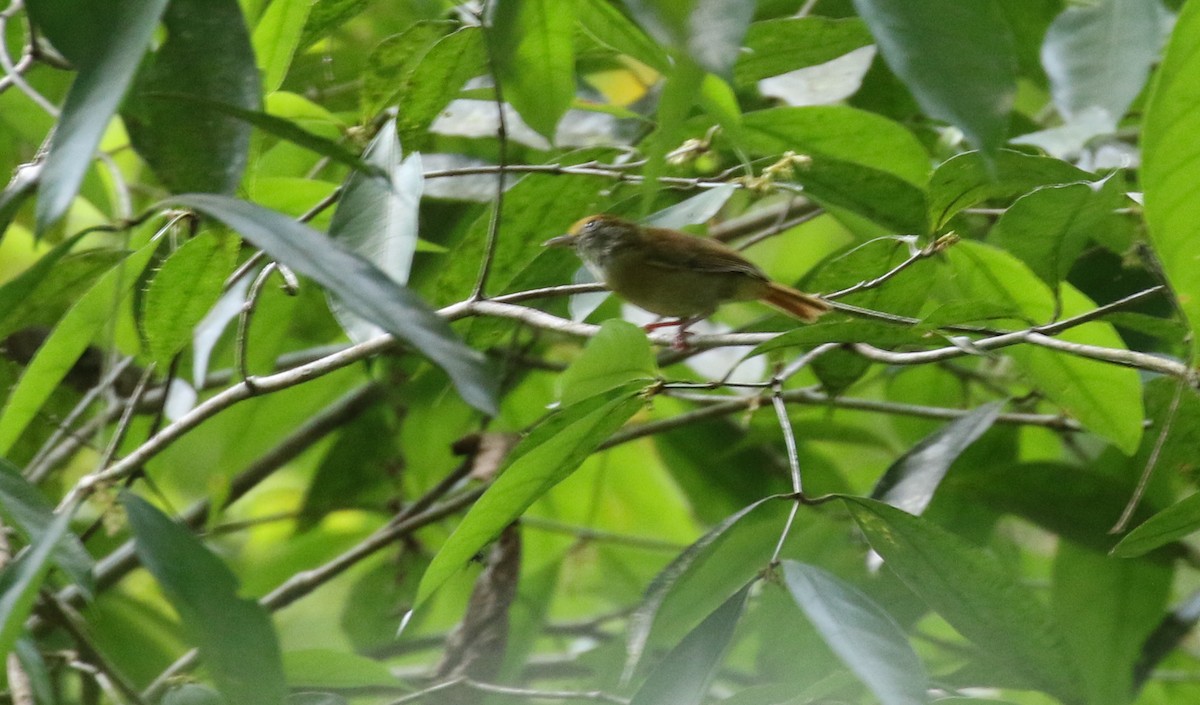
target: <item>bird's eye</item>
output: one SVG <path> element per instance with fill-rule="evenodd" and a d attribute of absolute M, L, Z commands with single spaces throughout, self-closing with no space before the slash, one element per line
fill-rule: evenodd
<path fill-rule="evenodd" d="M 597 220 L 589 220 L 584 226 L 584 231 L 589 231 L 594 230 L 597 225 L 599 221 Z"/>

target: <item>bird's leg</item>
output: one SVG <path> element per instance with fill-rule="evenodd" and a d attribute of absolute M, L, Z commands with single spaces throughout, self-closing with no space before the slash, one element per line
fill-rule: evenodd
<path fill-rule="evenodd" d="M 672 349 L 678 351 L 685 351 L 689 349 L 687 339 L 690 334 L 687 330 L 687 328 L 698 321 L 703 317 L 693 317 L 691 318 L 679 318 L 659 321 L 644 325 L 643 329 L 648 332 L 665 327 L 678 326 L 678 331 L 675 339 L 672 344 Z"/>

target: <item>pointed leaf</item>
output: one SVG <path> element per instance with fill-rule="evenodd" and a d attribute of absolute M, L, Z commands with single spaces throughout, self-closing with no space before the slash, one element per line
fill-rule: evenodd
<path fill-rule="evenodd" d="M 279 648 L 271 621 L 265 609 L 256 602 L 239 597 L 237 580 L 227 566 L 204 546 L 189 530 L 173 521 L 144 500 L 126 491 L 120 498 L 134 535 L 136 552 L 141 562 L 154 577 L 179 615 L 190 640 L 196 644 L 217 687 L 229 702 L 250 705 L 280 705 L 287 693 Z"/>
<path fill-rule="evenodd" d="M 846 506 L 876 552 L 882 556 L 886 565 L 912 590 L 962 634 L 980 647 L 982 657 L 1067 702 L 1081 702 L 1076 667 L 1065 651 L 1062 634 L 1043 604 L 996 560 L 971 543 L 927 521 L 875 500 L 847 497 Z"/>
<path fill-rule="evenodd" d="M 263 90 L 269 94 L 279 89 L 291 65 L 293 56 L 298 47 L 307 18 L 314 3 L 310 0 L 276 0 L 267 6 L 253 32 L 252 42 L 263 76 Z"/>
<path fill-rule="evenodd" d="M 640 395 L 644 384 L 631 383 L 605 394 L 583 400 L 556 413 L 527 436 L 510 455 L 508 463 L 497 479 L 471 508 L 435 556 L 421 580 L 414 606 L 418 606 L 541 496 L 572 473 L 598 446 L 624 424 L 644 404 Z"/>
<path fill-rule="evenodd" d="M 87 32 L 92 38 L 103 37 L 102 44 L 91 46 L 78 54 L 79 71 L 67 95 L 53 133 L 41 178 L 37 207 L 37 230 L 43 232 L 63 216 L 76 195 L 102 136 L 130 84 L 167 4 L 167 0 L 110 0 L 100 9 L 84 10 L 73 19 L 78 23 L 92 22 Z M 69 15 L 81 5 L 93 5 L 92 0 L 34 0 L 28 4 L 35 19 L 40 11 Z M 51 5 L 54 9 L 40 10 L 40 5 Z"/>
<path fill-rule="evenodd" d="M 994 158 L 990 170 L 979 152 L 970 152 L 957 155 L 938 166 L 930 180 L 929 187 L 930 218 L 936 230 L 942 229 L 952 216 L 985 200 L 1014 198 L 1029 192 L 1040 186 L 1094 181 L 1095 177 L 1065 161 L 1049 157 L 1032 155 L 1002 149 Z"/>
<path fill-rule="evenodd" d="M 657 364 L 645 333 L 635 325 L 619 319 L 605 321 L 596 336 L 589 341 L 581 355 L 569 366 L 560 379 L 562 392 L 561 401 L 567 406 L 636 380 L 647 382 L 658 374 Z"/>
<path fill-rule="evenodd" d="M 861 47 L 869 45 L 874 42 L 864 23 L 858 18 L 835 19 L 817 16 L 807 16 L 766 20 L 752 23 L 745 36 L 745 48 L 734 67 L 734 78 L 738 84 L 747 85 L 761 79 L 828 62 Z"/>
<path fill-rule="evenodd" d="M 702 702 L 731 643 L 734 631 L 740 618 L 753 583 L 751 582 L 737 592 L 685 637 L 681 643 L 667 655 L 633 697 L 630 705 L 697 705 Z"/>
<path fill-rule="evenodd" d="M 311 228 L 281 214 L 247 202 L 216 195 L 190 194 L 174 198 L 173 202 L 199 210 L 223 222 L 282 263 L 309 277 L 341 299 L 352 311 L 377 324 L 399 340 L 409 343 L 446 371 L 465 400 L 485 413 L 495 413 L 495 381 L 482 355 L 464 345 L 445 322 L 411 291 L 396 284 L 377 268 Z"/>
<path fill-rule="evenodd" d="M 962 452 L 990 428 L 1004 406 L 1004 402 L 993 402 L 981 406 L 968 414 L 947 424 L 937 431 L 924 438 L 891 465 L 877 483 L 871 494 L 871 498 L 884 502 L 914 515 L 921 515 L 932 499 L 933 495 L 949 468 Z"/>
<path fill-rule="evenodd" d="M 923 665 L 909 644 L 902 629 L 886 611 L 858 589 L 820 568 L 795 561 L 783 561 L 782 566 L 784 582 L 793 598 L 832 650 L 868 687 L 883 705 L 914 705 L 927 702 L 928 679 Z"/>

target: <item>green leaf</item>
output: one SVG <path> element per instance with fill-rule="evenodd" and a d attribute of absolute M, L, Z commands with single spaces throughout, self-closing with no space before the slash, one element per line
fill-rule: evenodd
<path fill-rule="evenodd" d="M 858 18 L 836 19 L 817 16 L 772 19 L 750 24 L 745 37 L 744 48 L 734 67 L 734 78 L 739 85 L 746 85 L 761 79 L 828 62 L 854 50 L 872 44 L 873 40 L 865 24 Z"/>
<path fill-rule="evenodd" d="M 663 228 L 679 229 L 686 226 L 703 224 L 715 217 L 738 189 L 735 184 L 723 184 L 717 187 L 704 190 L 697 194 L 678 203 L 651 214 L 641 221 L 646 225 Z"/>
<path fill-rule="evenodd" d="M 495 60 L 499 81 L 505 100 L 511 104 L 530 127 L 553 142 L 556 126 L 575 98 L 573 30 L 575 22 L 573 0 L 500 0 L 491 4 L 493 25 L 489 39 L 496 44 Z"/>
<path fill-rule="evenodd" d="M 55 519 L 54 508 L 37 488 L 22 478 L 17 467 L 0 457 L 0 510 L 3 514 L 6 524 L 17 529 L 31 543 L 44 534 Z M 54 563 L 63 570 L 80 589 L 84 595 L 90 598 L 94 590 L 93 560 L 78 538 L 69 531 L 64 534 L 53 556 Z"/>
<path fill-rule="evenodd" d="M 1168 16 L 1158 1 L 1130 2 L 1123 0 L 1101 0 L 1087 4 L 1067 6 L 1047 29 L 1041 54 L 1046 73 L 1049 78 L 1055 105 L 1061 115 L 1068 119 L 1090 108 L 1102 108 L 1114 127 L 1144 87 L 1151 68 L 1158 60 Z"/>
<path fill-rule="evenodd" d="M 211 552 L 186 528 L 170 519 L 140 497 L 124 491 L 119 499 L 128 516 L 138 558 L 158 583 L 178 614 L 189 637 L 197 646 L 217 687 L 229 702 L 251 705 L 277 705 L 283 701 L 286 689 L 279 648 L 269 614 L 257 602 L 239 597 L 237 579 L 223 562 Z"/>
<path fill-rule="evenodd" d="M 386 665 L 378 661 L 352 653 L 327 649 L 307 649 L 283 653 L 283 666 L 289 686 L 293 688 L 323 688 L 336 689 L 377 687 L 394 688 L 400 683 Z"/>
<path fill-rule="evenodd" d="M 1089 705 L 1125 705 L 1134 691 L 1134 673 L 1141 656 L 1142 646 L 1164 616 L 1171 591 L 1173 571 L 1170 561 L 1123 560 L 1067 542 L 1060 542 L 1054 564 L 1052 598 L 1053 610 L 1077 663 Z"/>
<path fill-rule="evenodd" d="M 730 645 L 753 583 L 751 582 L 734 594 L 682 640 L 680 644 L 669 653 L 642 685 L 632 699 L 631 705 L 699 705 L 704 699 L 709 687 Z"/>
<path fill-rule="evenodd" d="M 63 536 L 68 533 L 68 529 L 74 510 L 73 506 L 60 511 L 32 542 L 26 550 L 5 566 L 0 575 L 0 654 L 6 659 L 25 630 L 25 623 L 52 564 L 52 558 Z"/>
<path fill-rule="evenodd" d="M 88 231 L 83 231 L 59 243 L 52 249 L 41 256 L 27 269 L 14 278 L 0 286 L 0 341 L 21 326 L 20 318 L 21 308 L 39 288 L 52 277 L 57 270 L 59 264 Z"/>
<path fill-rule="evenodd" d="M 1087 243 L 1119 206 L 1120 194 L 1106 182 L 1099 184 L 1079 183 L 1041 188 L 1021 197 L 1006 210 L 990 231 L 988 240 L 1019 258 L 1046 284 L 1056 290 L 1060 281 L 1064 280 Z"/>
<path fill-rule="evenodd" d="M 420 149 L 428 138 L 427 130 L 434 120 L 458 93 L 468 80 L 485 73 L 487 55 L 481 30 L 476 27 L 465 27 L 437 41 L 421 59 L 385 104 L 400 106 L 398 121 L 401 144 L 406 145 L 409 150 Z"/>
<path fill-rule="evenodd" d="M 501 474 L 469 511 L 434 557 L 421 580 L 414 606 L 418 606 L 541 496 L 572 473 L 598 446 L 624 424 L 643 404 L 641 383 L 631 383 L 603 395 L 585 399 L 554 414 L 536 428 L 513 450 Z"/>
<path fill-rule="evenodd" d="M 567 369 L 560 378 L 562 404 L 568 406 L 636 380 L 648 382 L 658 375 L 657 365 L 646 335 L 638 326 L 619 319 L 613 319 L 604 322 L 596 336 L 589 341 L 583 352 Z"/>
<path fill-rule="evenodd" d="M 994 158 L 991 170 L 977 151 L 958 155 L 940 164 L 929 181 L 929 213 L 935 230 L 941 230 L 952 216 L 985 200 L 1015 198 L 1041 186 L 1095 181 L 1095 177 L 1062 160 L 1006 150 L 1001 150 Z"/>
<path fill-rule="evenodd" d="M 165 366 L 188 344 L 192 337 L 193 329 L 204 317 L 220 297 L 225 280 L 236 266 L 240 243 L 236 238 L 223 232 L 210 232 L 187 241 L 168 257 L 151 280 L 145 295 L 144 310 L 141 318 L 149 349 L 156 361 Z"/>
<path fill-rule="evenodd" d="M 49 396 L 104 327 L 110 323 L 113 310 L 132 290 L 157 248 L 159 240 L 145 246 L 114 267 L 86 291 L 64 316 L 42 345 L 9 395 L 0 414 L 0 456 L 7 453 L 39 411 Z"/>
<path fill-rule="evenodd" d="M 262 72 L 264 92 L 270 93 L 279 89 L 291 65 L 293 56 L 296 51 L 312 5 L 312 0 L 276 0 L 270 3 L 255 27 L 252 38 L 254 53 L 258 58 L 258 65 Z"/>
<path fill-rule="evenodd" d="M 855 0 L 854 5 L 874 36 L 884 59 L 892 70 L 906 85 L 926 113 L 960 128 L 972 142 L 986 153 L 994 154 L 1006 138 L 1009 114 L 1016 91 L 1016 58 L 1013 37 L 995 0 L 978 0 L 966 4 L 952 0 L 909 0 L 900 3 L 887 0 Z"/>
<path fill-rule="evenodd" d="M 704 600 L 723 594 L 728 582 L 740 584 L 762 570 L 770 560 L 773 547 L 757 529 L 764 527 L 767 534 L 778 536 L 784 517 L 755 511 L 770 503 L 783 507 L 780 495 L 772 495 L 756 501 L 720 521 L 678 555 L 658 573 L 646 589 L 641 603 L 630 617 L 626 640 L 625 679 L 631 676 L 642 657 L 654 627 L 661 621 L 669 621 L 672 625 L 696 623 L 691 614 L 681 614 L 678 608 L 669 620 L 659 620 L 660 612 L 671 612 L 671 600 L 691 610 L 696 608 L 703 609 Z M 710 581 L 702 572 L 706 569 L 718 578 L 717 582 Z M 736 529 L 750 525 L 750 529 L 742 536 Z M 737 564 L 744 561 L 750 568 L 743 572 Z M 752 515 L 758 523 L 742 522 Z M 691 591 L 699 591 L 703 596 L 700 600 Z"/>
<path fill-rule="evenodd" d="M 923 188 L 930 175 L 930 159 L 925 149 L 913 134 L 898 123 L 876 114 L 845 106 L 810 106 L 806 107 L 779 107 L 744 114 L 737 145 L 756 155 L 773 156 L 789 151 L 805 154 L 819 154 L 887 172 Z"/>
<path fill-rule="evenodd" d="M 1142 435 L 1143 411 L 1141 383 L 1136 370 L 1030 345 L 1019 345 L 1005 350 L 1039 389 L 1091 431 L 1111 441 L 1126 454 L 1132 454 L 1137 448 Z M 1049 321 L 1054 312 L 1053 295 L 1025 265 L 1003 251 L 976 242 L 964 241 L 947 251 L 946 256 L 954 272 L 954 283 L 966 298 L 1010 302 L 1034 321 Z M 1093 322 L 1075 327 L 1056 336 L 1062 340 L 1124 350 L 1125 344 L 1109 323 Z M 1067 317 L 1093 310 L 1096 305 L 1065 282 L 1062 291 L 1062 316 Z"/>
<path fill-rule="evenodd" d="M 401 161 L 402 151 L 397 137 L 395 121 L 387 121 L 364 154 L 370 166 L 388 176 L 385 181 L 353 171 L 348 177 L 329 229 L 329 236 L 354 253 L 373 263 L 397 284 L 407 284 L 418 239 L 418 215 L 424 184 L 421 159 L 418 152 Z M 381 329 L 344 309 L 338 299 L 330 298 L 331 309 L 352 341 L 361 342 L 380 333 Z"/>
<path fill-rule="evenodd" d="M 872 490 L 871 497 L 915 515 L 921 515 L 932 499 L 935 491 L 956 459 L 985 432 L 991 427 L 1004 406 L 1004 402 L 992 402 L 981 406 L 924 438 L 891 465 Z"/>
<path fill-rule="evenodd" d="M 832 650 L 868 687 L 883 705 L 912 705 L 926 703 L 928 680 L 923 665 L 909 644 L 903 631 L 893 618 L 875 602 L 852 585 L 817 567 L 794 561 L 782 561 L 783 581 L 795 601 Z"/>
<path fill-rule="evenodd" d="M 133 146 L 170 190 L 233 193 L 239 184 L 248 159 L 250 126 L 231 117 L 216 115 L 184 103 L 156 100 L 146 94 L 171 91 L 252 111 L 260 107 L 259 78 L 248 33 L 237 0 L 172 0 L 163 16 L 168 39 L 145 60 L 121 112 Z"/>
<path fill-rule="evenodd" d="M 1195 109 L 1200 97 L 1200 4 L 1190 2 L 1182 8 L 1174 28 L 1147 107 L 1141 139 L 1142 153 L 1141 179 L 1144 192 L 1145 214 L 1151 241 L 1194 337 L 1200 326 L 1200 267 L 1196 267 L 1196 244 L 1200 238 L 1200 144 L 1193 137 L 1200 129 L 1200 116 Z M 1194 343 L 1190 347 L 1192 364 L 1200 360 L 1200 346 Z"/>
<path fill-rule="evenodd" d="M 374 116 L 389 105 L 389 100 L 396 92 L 396 85 L 410 80 L 414 70 L 433 45 L 444 37 L 455 24 L 444 21 L 428 21 L 417 23 L 399 34 L 388 37 L 373 50 L 368 58 L 361 93 L 361 108 L 363 116 Z"/>
<path fill-rule="evenodd" d="M 63 216 L 76 195 L 102 136 L 130 84 L 167 4 L 167 0 L 108 0 L 101 9 L 79 9 L 94 4 L 89 0 L 36 0 L 28 5 L 35 18 L 44 12 L 62 16 L 68 22 L 75 11 L 74 22 L 92 25 L 82 31 L 96 42 L 79 47 L 73 58 L 77 61 L 79 71 L 67 95 L 58 121 L 53 132 L 41 177 L 36 216 L 38 232 L 43 232 Z"/>
<path fill-rule="evenodd" d="M 1066 652 L 1062 635 L 1045 606 L 1011 574 L 978 547 L 932 523 L 875 500 L 847 497 L 844 502 L 873 549 L 881 555 L 887 567 L 960 633 L 980 646 L 979 658 L 1027 679 L 1030 683 L 1067 702 L 1082 702 L 1075 665 Z"/>
<path fill-rule="evenodd" d="M 417 349 L 446 371 L 465 400 L 476 408 L 487 413 L 495 413 L 495 379 L 482 355 L 464 345 L 445 322 L 411 291 L 396 284 L 376 267 L 309 227 L 283 215 L 243 201 L 216 195 L 189 194 L 175 197 L 172 202 L 201 211 L 223 222 L 282 263 L 307 276 L 340 298 L 349 309 Z"/>

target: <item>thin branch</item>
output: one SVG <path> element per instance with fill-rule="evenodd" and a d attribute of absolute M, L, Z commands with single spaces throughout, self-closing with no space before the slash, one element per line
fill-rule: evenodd
<path fill-rule="evenodd" d="M 913 251 L 907 259 L 897 265 L 887 272 L 875 278 L 863 281 L 848 288 L 824 295 L 823 298 L 830 299 L 836 299 L 866 290 L 879 287 L 919 261 L 933 256 L 943 251 L 960 240 L 957 235 L 947 234 L 936 239 L 925 247 Z"/>
<path fill-rule="evenodd" d="M 1156 440 L 1133 492 L 1114 526 L 1109 531 L 1110 535 L 1124 532 L 1137 509 L 1143 497 L 1167 439 L 1171 432 L 1177 415 L 1185 385 L 1182 379 L 1176 383 L 1174 393 L 1161 423 Z"/>
<path fill-rule="evenodd" d="M 506 168 L 508 148 L 508 135 L 502 86 L 497 66 L 494 43 L 494 26 L 489 26 L 481 14 L 480 25 L 484 32 L 484 45 L 487 53 L 488 69 L 493 81 L 494 97 L 497 113 L 497 131 L 498 169 L 496 181 L 496 196 L 491 210 L 484 252 L 477 280 L 470 296 L 471 301 L 486 298 L 485 290 L 494 260 L 502 217 L 507 175 Z M 494 10 L 495 0 L 492 0 L 490 9 Z"/>

